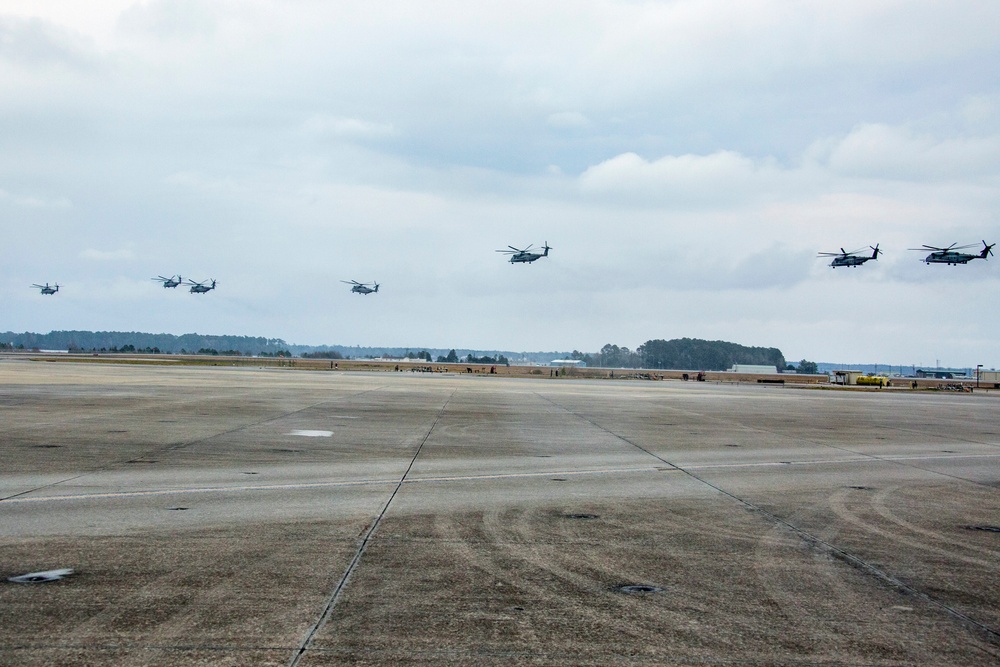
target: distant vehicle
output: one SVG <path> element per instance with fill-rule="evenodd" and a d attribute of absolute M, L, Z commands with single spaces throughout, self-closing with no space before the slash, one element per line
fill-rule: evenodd
<path fill-rule="evenodd" d="M 497 250 L 496 252 L 502 253 L 510 255 L 509 263 L 531 263 L 543 257 L 547 257 L 551 249 L 546 242 L 540 251 L 536 250 L 532 251 L 533 244 L 524 249 L 518 249 L 512 246 L 507 247 L 511 250 Z"/>
<path fill-rule="evenodd" d="M 191 280 L 184 281 L 185 284 L 190 286 L 189 293 L 204 294 L 216 288 L 216 279 L 211 279 L 211 285 L 207 285 L 208 280 L 198 282 Z"/>
<path fill-rule="evenodd" d="M 45 285 L 33 284 L 30 287 L 40 289 L 40 293 L 44 295 L 52 295 L 59 291 L 59 285 L 57 284 L 51 286 L 47 283 L 43 284 Z"/>
<path fill-rule="evenodd" d="M 935 263 L 952 265 L 965 264 L 974 259 L 982 259 L 987 260 L 989 255 L 993 254 L 992 249 L 996 244 L 988 244 L 983 240 L 983 250 L 978 254 L 971 254 L 958 251 L 973 247 L 977 244 L 970 244 L 962 246 L 958 246 L 954 243 L 945 248 L 940 248 L 928 245 L 924 245 L 920 248 L 915 248 L 910 250 L 925 251 L 932 250 L 922 261 L 929 265 Z"/>
<path fill-rule="evenodd" d="M 151 278 L 151 280 L 161 282 L 164 288 L 175 288 L 185 282 L 180 275 L 168 277 L 159 276 L 155 278 Z"/>
<path fill-rule="evenodd" d="M 377 293 L 379 289 L 379 285 L 376 281 L 370 284 L 360 283 L 351 279 L 351 281 L 340 281 L 344 283 L 352 285 L 350 292 L 365 295 L 372 293 Z"/>
<path fill-rule="evenodd" d="M 849 252 L 845 251 L 842 247 L 840 253 L 828 253 L 822 252 L 817 255 L 820 257 L 832 257 L 833 259 L 829 265 L 833 268 L 846 266 L 853 267 L 861 265 L 870 260 L 877 260 L 878 255 L 882 253 L 877 243 L 874 247 L 868 246 L 873 251 L 871 255 L 859 255 L 861 249 Z"/>

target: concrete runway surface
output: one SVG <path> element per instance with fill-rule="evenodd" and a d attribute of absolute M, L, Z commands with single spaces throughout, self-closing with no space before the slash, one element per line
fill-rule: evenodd
<path fill-rule="evenodd" d="M 1000 651 L 1000 395 L 917 392 L 851 392 L 768 386 L 388 373 L 347 373 L 0 361 L 0 665 L 510 665 L 997 665 Z M 62 581 L 34 584 L 7 583 L 8 576 L 69 567 L 76 573 Z"/>

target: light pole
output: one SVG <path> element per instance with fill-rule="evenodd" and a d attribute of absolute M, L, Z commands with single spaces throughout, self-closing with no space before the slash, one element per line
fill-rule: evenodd
<path fill-rule="evenodd" d="M 983 366 L 982 364 L 978 364 L 976 368 L 977 388 L 981 387 L 980 386 L 980 373 L 981 369 Z"/>

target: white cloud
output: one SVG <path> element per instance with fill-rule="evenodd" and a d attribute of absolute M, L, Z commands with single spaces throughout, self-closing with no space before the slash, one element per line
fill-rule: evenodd
<path fill-rule="evenodd" d="M 30 209 L 68 209 L 72 207 L 72 203 L 66 197 L 46 198 L 15 194 L 0 188 L 0 202 L 8 202 L 17 206 Z"/>
<path fill-rule="evenodd" d="M 904 126 L 890 126 L 883 124 L 864 124 L 855 128 L 845 137 L 828 146 L 828 164 L 836 172 L 843 175 L 882 179 L 947 180 L 969 176 L 1000 175 L 1000 136 L 938 138 L 927 134 L 920 134 Z"/>
<path fill-rule="evenodd" d="M 335 138 L 352 140 L 383 139 L 396 135 L 395 129 L 391 123 L 381 123 L 357 119 L 319 114 L 312 116 L 302 123 L 301 130 L 306 134 L 314 138 Z"/>
<path fill-rule="evenodd" d="M 210 37 L 216 30 L 220 19 L 219 14 L 223 8 L 220 3 L 207 3 L 196 0 L 154 0 L 134 4 L 123 11 L 118 18 L 118 26 L 121 31 L 140 34 L 146 38 L 153 37 L 161 39 L 185 40 Z"/>
<path fill-rule="evenodd" d="M 589 119 L 582 113 L 575 111 L 566 111 L 551 114 L 547 117 L 546 121 L 549 126 L 559 129 L 579 129 L 586 128 L 591 125 Z"/>
<path fill-rule="evenodd" d="M 166 184 L 204 193 L 216 195 L 236 196 L 249 193 L 252 187 L 233 176 L 213 177 L 197 171 L 179 171 L 166 176 L 162 179 Z"/>
<path fill-rule="evenodd" d="M 634 153 L 624 153 L 587 169 L 579 178 L 580 188 L 584 193 L 625 197 L 641 202 L 672 203 L 684 206 L 689 204 L 728 205 L 754 195 L 767 193 L 782 173 L 771 159 L 757 162 L 732 151 L 718 151 L 708 155 L 670 155 L 650 161 Z"/>
<path fill-rule="evenodd" d="M 114 250 L 100 250 L 92 248 L 88 248 L 80 252 L 79 256 L 83 259 L 88 260 L 101 262 L 120 261 L 126 261 L 135 259 L 135 252 L 130 248 L 125 248 Z"/>

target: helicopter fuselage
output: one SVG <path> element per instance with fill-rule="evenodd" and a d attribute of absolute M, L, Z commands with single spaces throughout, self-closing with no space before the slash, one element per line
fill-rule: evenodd
<path fill-rule="evenodd" d="M 513 254 L 509 260 L 510 263 L 531 263 L 545 256 L 544 254 L 540 253 L 521 252 L 519 253 Z"/>
<path fill-rule="evenodd" d="M 928 264 L 937 263 L 952 265 L 965 264 L 974 259 L 981 258 L 979 255 L 949 251 L 944 251 L 940 252 L 934 252 L 928 255 L 923 261 Z"/>
<path fill-rule="evenodd" d="M 841 267 L 855 267 L 861 265 L 870 260 L 874 257 L 862 256 L 856 256 L 850 255 L 846 256 L 836 257 L 831 261 L 830 266 L 834 268 Z"/>

